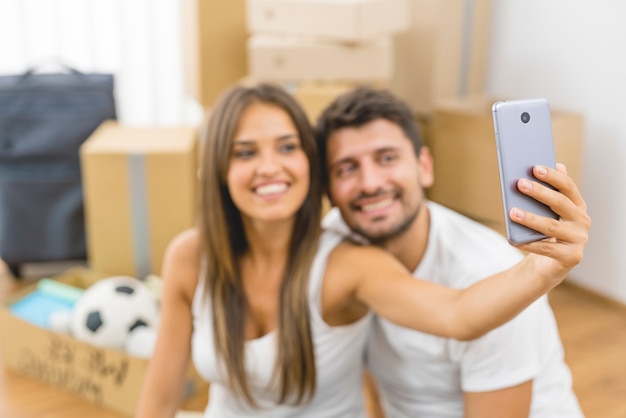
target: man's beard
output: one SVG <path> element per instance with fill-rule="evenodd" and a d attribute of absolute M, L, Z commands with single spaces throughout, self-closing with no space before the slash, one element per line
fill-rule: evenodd
<path fill-rule="evenodd" d="M 376 234 L 371 234 L 357 225 L 354 225 L 351 229 L 358 234 L 366 238 L 371 244 L 381 246 L 390 240 L 396 238 L 406 232 L 417 218 L 423 205 L 423 200 L 417 206 L 415 210 L 403 219 L 403 220 L 399 225 L 395 226 L 390 230 L 383 231 Z"/>

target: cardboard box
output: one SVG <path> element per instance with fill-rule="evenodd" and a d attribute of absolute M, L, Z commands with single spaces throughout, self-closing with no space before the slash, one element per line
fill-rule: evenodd
<path fill-rule="evenodd" d="M 324 109 L 340 95 L 355 87 L 355 84 L 347 83 L 301 83 L 294 88 L 292 93 L 305 110 L 310 121 L 314 124 Z"/>
<path fill-rule="evenodd" d="M 315 123 L 317 119 L 324 109 L 334 101 L 338 96 L 351 90 L 359 85 L 363 85 L 365 83 L 333 82 L 328 83 L 312 82 L 304 82 L 297 84 L 291 89 L 292 93 L 306 112 L 311 122 Z M 384 88 L 386 83 L 366 83 L 376 88 Z"/>
<path fill-rule="evenodd" d="M 486 69 L 489 50 L 492 0 L 410 0 L 410 11 L 411 21 L 410 28 L 394 37 L 395 58 L 394 75 L 391 85 L 392 90 L 409 104 L 417 115 L 430 115 L 437 100 L 484 93 Z"/>
<path fill-rule="evenodd" d="M 204 108 L 212 106 L 217 98 L 222 92 L 247 74 L 247 65 L 246 42 L 248 35 L 246 28 L 245 0 L 184 0 L 181 4 L 183 47 L 183 57 L 186 89 Z"/>
<path fill-rule="evenodd" d="M 296 34 L 330 38 L 335 40 L 347 42 L 361 42 L 382 35 L 388 35 L 408 29 L 409 23 L 409 0 L 336 0 L 332 1 L 316 0 L 247 0 L 247 28 L 250 33 Z"/>
<path fill-rule="evenodd" d="M 152 128 L 126 127 L 110 121 L 102 124 L 81 147 L 80 151 L 84 196 L 89 268 L 109 274 L 129 275 L 140 279 L 152 273 L 160 274 L 162 260 L 166 247 L 172 238 L 183 230 L 193 226 L 196 214 L 197 184 L 197 128 Z"/>
<path fill-rule="evenodd" d="M 58 334 L 25 321 L 13 315 L 9 309 L 11 304 L 35 290 L 37 284 L 32 284 L 0 303 L 0 357 L 6 366 L 18 373 L 73 393 L 87 400 L 129 416 L 134 415 L 149 360 L 130 356 L 122 351 L 98 347 L 77 340 L 68 335 Z M 75 269 L 61 275 L 55 279 L 64 283 L 84 288 L 107 276 L 89 270 Z M 190 367 L 185 386 L 184 394 L 186 399 L 199 390 L 207 388 L 208 384 L 202 380 L 194 369 Z"/>
<path fill-rule="evenodd" d="M 348 44 L 322 41 L 299 37 L 281 37 L 266 35 L 253 35 L 248 40 L 248 53 L 249 73 L 252 78 L 263 81 L 288 82 L 314 81 L 333 82 L 341 81 L 356 82 L 388 81 L 391 77 L 393 68 L 393 50 L 391 38 L 387 37 L 380 38 L 370 42 L 354 44 Z"/>
<path fill-rule="evenodd" d="M 430 137 L 428 142 L 434 157 L 435 183 L 427 192 L 429 198 L 468 216 L 498 229 L 503 228 L 504 212 L 502 202 L 491 106 L 496 100 L 483 97 L 474 97 L 449 101 L 436 106 L 428 132 Z M 552 109 L 551 114 L 556 161 L 567 165 L 568 173 L 576 183 L 580 185 L 581 173 L 582 149 L 584 134 L 584 120 L 580 114 Z"/>
<path fill-rule="evenodd" d="M 305 81 L 296 83 L 283 83 L 282 86 L 295 97 L 304 110 L 312 124 L 316 123 L 317 119 L 323 110 L 340 95 L 358 86 L 367 85 L 377 88 L 388 88 L 387 84 L 383 82 L 365 82 L 361 83 L 347 82 L 310 82 Z M 253 86 L 260 82 L 252 77 L 247 77 L 240 80 L 240 84 L 248 86 Z"/>

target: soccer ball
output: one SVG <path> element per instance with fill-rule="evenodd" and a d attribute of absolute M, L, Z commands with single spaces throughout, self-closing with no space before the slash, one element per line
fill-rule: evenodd
<path fill-rule="evenodd" d="M 117 349 L 124 349 L 128 335 L 135 329 L 139 327 L 148 327 L 157 328 L 159 319 L 159 303 L 155 295 L 147 286 L 137 279 L 126 276 L 115 276 L 97 282 L 88 288 L 77 302 L 73 310 L 70 327 L 72 335 L 79 340 L 99 346 Z"/>

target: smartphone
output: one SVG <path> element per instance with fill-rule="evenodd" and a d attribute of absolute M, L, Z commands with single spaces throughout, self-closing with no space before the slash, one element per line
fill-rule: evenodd
<path fill-rule="evenodd" d="M 556 167 L 549 106 L 547 99 L 538 99 L 512 100 L 500 101 L 493 104 L 492 109 L 504 213 L 506 233 L 508 241 L 513 244 L 522 244 L 546 238 L 544 234 L 512 221 L 509 216 L 511 208 L 516 207 L 545 217 L 559 218 L 548 206 L 520 192 L 517 187 L 517 183 L 520 178 L 526 178 L 537 181 L 532 172 L 533 165 L 543 165 L 552 168 Z M 544 182 L 538 181 L 548 187 L 554 188 Z"/>

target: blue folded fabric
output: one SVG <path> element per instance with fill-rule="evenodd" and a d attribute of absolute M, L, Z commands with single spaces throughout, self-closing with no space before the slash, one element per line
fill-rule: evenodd
<path fill-rule="evenodd" d="M 12 314 L 26 321 L 46 329 L 50 329 L 50 317 L 54 312 L 71 310 L 74 306 L 74 302 L 65 298 L 38 290 L 36 290 L 14 303 L 9 307 Z"/>

